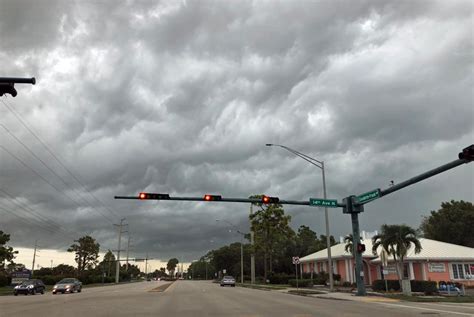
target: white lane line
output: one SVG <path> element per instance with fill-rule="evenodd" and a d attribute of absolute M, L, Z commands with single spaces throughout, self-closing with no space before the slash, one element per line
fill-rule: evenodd
<path fill-rule="evenodd" d="M 373 302 L 375 303 L 387 306 L 403 307 L 406 308 L 422 310 L 426 310 L 438 312 L 453 314 L 467 316 L 473 316 L 473 314 L 469 313 L 465 313 L 450 311 L 434 309 L 418 307 L 406 305 L 396 304 L 385 303 L 379 302 Z"/>

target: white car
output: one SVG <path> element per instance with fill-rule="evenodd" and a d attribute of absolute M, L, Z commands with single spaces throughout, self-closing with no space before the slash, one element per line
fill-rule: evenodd
<path fill-rule="evenodd" d="M 224 276 L 220 283 L 221 288 L 222 287 L 228 285 L 232 287 L 235 287 L 235 282 L 236 284 L 235 278 L 231 276 Z"/>

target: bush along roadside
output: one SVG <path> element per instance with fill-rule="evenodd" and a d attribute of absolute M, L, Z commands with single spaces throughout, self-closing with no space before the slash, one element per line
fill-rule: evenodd
<path fill-rule="evenodd" d="M 436 282 L 432 281 L 410 280 L 411 288 L 412 292 L 422 292 L 428 295 L 433 294 L 437 292 L 437 286 Z M 375 280 L 372 284 L 372 289 L 375 291 L 386 291 L 386 281 L 387 283 L 387 287 L 389 291 L 400 291 L 400 285 L 398 280 Z"/>
<path fill-rule="evenodd" d="M 292 279 L 288 281 L 291 286 L 293 287 L 297 287 L 298 284 L 298 287 L 313 287 L 313 283 L 311 279 L 301 279 L 295 280 L 297 279 Z"/>

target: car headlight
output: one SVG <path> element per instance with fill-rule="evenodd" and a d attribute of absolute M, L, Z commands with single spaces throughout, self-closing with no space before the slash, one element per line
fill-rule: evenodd
<path fill-rule="evenodd" d="M 29 285 L 28 288 L 34 288 L 34 286 L 33 285 Z"/>
<path fill-rule="evenodd" d="M 14 287 L 14 289 L 18 289 L 19 287 L 19 285 L 18 285 Z"/>
<path fill-rule="evenodd" d="M 55 289 L 59 286 L 55 285 L 54 284 L 53 289 Z"/>

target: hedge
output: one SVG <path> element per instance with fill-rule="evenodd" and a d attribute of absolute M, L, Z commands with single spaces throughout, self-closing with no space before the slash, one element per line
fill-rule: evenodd
<path fill-rule="evenodd" d="M 0 287 L 6 286 L 9 285 L 9 280 L 8 276 L 2 273 L 0 273 Z"/>
<path fill-rule="evenodd" d="M 311 279 L 298 279 L 298 287 L 312 287 L 313 285 Z M 296 287 L 297 285 L 297 280 L 295 279 L 291 279 L 287 282 L 293 287 Z"/>
<path fill-rule="evenodd" d="M 374 280 L 372 284 L 372 289 L 375 291 L 384 291 L 386 290 L 386 286 L 385 282 L 387 282 L 388 290 L 397 291 L 401 290 L 400 289 L 400 285 L 398 280 Z"/>
<path fill-rule="evenodd" d="M 275 273 L 277 274 L 273 274 L 269 275 L 268 279 L 270 282 L 270 284 L 288 284 L 290 279 L 294 279 L 295 276 L 294 275 L 290 275 L 283 273 Z"/>
<path fill-rule="evenodd" d="M 432 281 L 412 280 L 410 281 L 411 287 L 411 291 L 416 292 L 423 292 L 427 294 L 431 294 L 437 292 L 437 286 L 436 282 Z M 386 289 L 385 284 L 385 280 L 375 280 L 372 284 L 372 289 L 375 291 L 385 291 Z M 400 291 L 399 280 L 387 280 L 388 290 Z"/>

